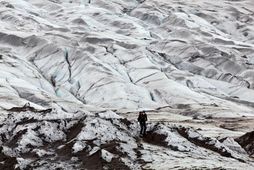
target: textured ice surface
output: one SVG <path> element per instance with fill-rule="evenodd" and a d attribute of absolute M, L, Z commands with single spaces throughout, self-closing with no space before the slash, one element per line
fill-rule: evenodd
<path fill-rule="evenodd" d="M 98 169 L 102 168 L 133 169 L 202 168 L 234 169 L 238 167 L 250 170 L 253 166 L 253 159 L 249 158 L 253 146 L 245 135 L 237 141 L 235 139 L 247 132 L 253 131 L 254 101 L 254 14 L 254 4 L 252 0 L 233 1 L 223 0 L 214 2 L 207 0 L 128 0 L 1 0 L 0 5 L 0 139 L 1 150 L 0 161 L 9 160 L 2 165 L 22 168 L 47 169 L 63 168 L 68 169 Z M 149 120 L 148 129 L 154 138 L 141 140 L 138 137 L 137 111 L 147 110 Z M 162 125 L 157 129 L 153 126 L 158 122 Z M 22 107 L 28 103 L 31 107 Z M 93 165 L 93 160 L 99 163 Z"/>

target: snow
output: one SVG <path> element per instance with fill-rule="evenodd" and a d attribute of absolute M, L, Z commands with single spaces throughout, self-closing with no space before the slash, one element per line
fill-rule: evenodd
<path fill-rule="evenodd" d="M 89 153 L 89 155 L 92 155 L 100 150 L 100 148 L 98 147 L 94 147 Z"/>
<path fill-rule="evenodd" d="M 107 111 L 105 112 L 99 113 L 99 117 L 106 119 L 113 119 L 111 118 L 115 119 L 118 119 L 123 118 L 114 112 L 112 111 Z"/>
<path fill-rule="evenodd" d="M 111 162 L 114 157 L 114 155 L 113 155 L 109 152 L 103 149 L 101 151 L 101 155 L 102 159 L 103 159 L 108 162 Z"/>
<path fill-rule="evenodd" d="M 227 139 L 223 141 L 224 146 L 225 145 L 230 149 L 234 151 L 237 151 L 237 153 L 246 154 L 246 151 L 232 138 L 225 138 Z"/>
<path fill-rule="evenodd" d="M 76 153 L 82 150 L 86 147 L 86 144 L 85 143 L 81 141 L 78 141 L 74 144 L 73 148 L 73 152 Z"/>
<path fill-rule="evenodd" d="M 20 158 L 17 158 L 18 164 L 20 165 L 16 165 L 15 168 L 19 168 L 24 169 L 32 162 L 32 160 Z"/>
<path fill-rule="evenodd" d="M 63 140 L 65 138 L 65 134 L 63 132 L 59 131 L 55 131 L 56 128 L 57 130 L 57 126 L 64 126 L 64 122 L 59 125 L 59 123 L 56 123 L 46 122 L 40 126 L 39 134 L 40 133 L 45 134 L 44 139 L 49 142 L 57 141 L 59 140 Z"/>

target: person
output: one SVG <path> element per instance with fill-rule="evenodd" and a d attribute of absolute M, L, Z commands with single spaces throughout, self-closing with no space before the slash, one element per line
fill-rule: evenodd
<path fill-rule="evenodd" d="M 139 112 L 138 121 L 140 124 L 140 129 L 141 127 L 140 132 L 140 136 L 142 136 L 146 134 L 146 126 L 147 116 L 145 112 L 146 111 L 141 111 L 143 112 Z"/>

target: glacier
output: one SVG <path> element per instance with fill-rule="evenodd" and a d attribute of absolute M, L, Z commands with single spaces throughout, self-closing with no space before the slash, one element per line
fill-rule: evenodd
<path fill-rule="evenodd" d="M 254 127 L 254 2 L 250 0 L 224 0 L 213 2 L 206 0 L 61 0 L 1 0 L 0 5 L 0 150 L 0 168 L 17 169 L 162 169 L 253 169 L 254 139 L 253 135 Z M 141 140 L 138 136 L 139 127 L 136 120 L 139 112 L 145 110 L 148 115 L 148 135 Z"/>

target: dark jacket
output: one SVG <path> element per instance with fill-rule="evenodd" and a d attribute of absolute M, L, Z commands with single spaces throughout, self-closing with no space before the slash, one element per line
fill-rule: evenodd
<path fill-rule="evenodd" d="M 147 117 L 146 113 L 141 114 L 143 113 L 139 113 L 138 120 L 140 122 L 146 122 L 147 121 Z"/>

